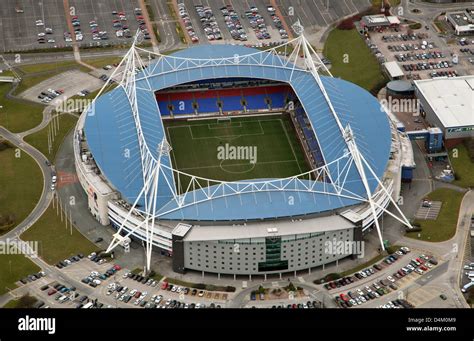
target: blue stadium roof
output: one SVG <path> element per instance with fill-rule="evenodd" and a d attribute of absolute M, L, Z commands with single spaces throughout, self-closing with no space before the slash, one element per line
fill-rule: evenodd
<path fill-rule="evenodd" d="M 344 155 L 346 148 L 345 141 L 314 77 L 307 71 L 288 65 L 279 57 L 272 54 L 240 46 L 226 45 L 203 45 L 180 51 L 152 63 L 145 71 L 138 74 L 136 82 L 140 120 L 146 142 L 151 152 L 157 157 L 157 147 L 164 136 L 164 130 L 154 92 L 180 84 L 207 79 L 244 77 L 249 78 L 268 79 L 288 83 L 297 95 L 307 114 L 319 143 L 324 160 L 328 164 Z M 113 186 L 130 202 L 134 202 L 143 187 L 141 164 L 137 135 L 130 104 L 123 89 L 119 87 L 97 98 L 93 112 L 88 114 L 85 124 L 85 134 L 91 151 L 98 166 Z M 162 219 L 197 220 L 246 220 L 298 216 L 332 210 L 357 203 L 356 201 L 341 197 L 296 191 L 251 193 L 219 198 L 178 208 L 164 179 L 160 179 L 158 204 L 161 208 Z M 361 152 L 371 165 L 379 178 L 384 174 L 390 154 L 391 136 L 388 118 L 378 102 L 370 93 L 356 85 L 340 79 L 320 77 L 343 126 L 350 124 Z M 365 197 L 365 190 L 354 166 L 349 170 L 345 188 L 350 192 Z M 232 58 L 239 63 L 208 63 L 203 60 L 209 58 Z M 373 191 L 377 186 L 376 180 L 369 177 L 369 184 Z M 333 177 L 337 170 L 335 165 L 329 168 Z M 161 160 L 171 167 L 169 156 Z M 288 205 L 290 196 L 294 199 L 292 205 Z M 196 193 L 197 198 L 203 193 Z"/>

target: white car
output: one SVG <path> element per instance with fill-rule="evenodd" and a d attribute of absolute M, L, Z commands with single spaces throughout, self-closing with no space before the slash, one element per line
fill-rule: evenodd
<path fill-rule="evenodd" d="M 99 285 L 101 284 L 101 281 L 98 279 L 94 279 L 93 282 L 94 284 Z"/>
<path fill-rule="evenodd" d="M 388 276 L 387 279 L 388 280 L 393 283 L 395 282 L 395 280 L 392 276 Z"/>

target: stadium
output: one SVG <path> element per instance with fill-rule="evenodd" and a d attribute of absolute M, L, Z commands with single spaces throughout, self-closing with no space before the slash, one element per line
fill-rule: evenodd
<path fill-rule="evenodd" d="M 385 212 L 409 227 L 408 221 L 396 204 L 400 191 L 402 166 L 412 161 L 411 146 L 405 135 L 397 130 L 395 123 L 372 95 L 359 86 L 333 77 L 302 34 L 289 43 L 263 51 L 237 45 L 201 45 L 176 52 L 170 55 L 154 54 L 133 45 L 94 102 L 82 115 L 75 129 L 74 148 L 78 178 L 87 195 L 91 214 L 100 222 L 116 230 L 108 252 L 119 246 L 128 249 L 131 240 L 143 241 L 149 270 L 153 250 L 172 257 L 173 271 L 181 273 L 191 270 L 222 275 L 256 275 L 279 274 L 313 269 L 355 254 L 327 253 L 327 243 L 335 241 L 361 242 L 366 234 L 375 229 L 383 250 L 383 238 L 376 218 Z M 150 56 L 146 64 L 141 57 L 145 52 Z M 396 215 L 387 209 L 392 202 Z"/>

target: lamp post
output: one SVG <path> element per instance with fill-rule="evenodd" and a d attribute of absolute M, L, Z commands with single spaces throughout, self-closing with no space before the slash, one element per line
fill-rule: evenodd
<path fill-rule="evenodd" d="M 45 23 L 44 14 L 44 6 L 42 1 L 41 1 L 37 3 L 39 4 L 38 5 L 41 7 L 42 15 L 42 20 L 44 27 L 46 27 Z"/>

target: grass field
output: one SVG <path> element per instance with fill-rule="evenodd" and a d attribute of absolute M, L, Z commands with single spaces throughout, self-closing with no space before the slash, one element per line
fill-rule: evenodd
<path fill-rule="evenodd" d="M 117 63 L 119 63 L 122 59 L 122 57 L 103 57 L 99 58 L 87 58 L 82 60 L 89 65 L 90 65 L 97 68 L 101 68 L 107 65 L 111 65 Z"/>
<path fill-rule="evenodd" d="M 46 156 L 50 161 L 54 161 L 57 152 L 65 137 L 72 128 L 73 128 L 77 121 L 77 118 L 74 116 L 65 114 L 59 116 L 59 128 L 52 144 L 52 148 L 51 153 L 49 153 L 48 146 L 48 127 L 45 128 L 31 135 L 25 136 L 25 142 L 26 142 L 33 146 Z"/>
<path fill-rule="evenodd" d="M 8 99 L 4 96 L 10 91 L 11 85 L 6 83 L 0 84 L 0 126 L 4 127 L 12 132 L 16 133 L 28 130 L 40 124 L 42 120 L 42 112 L 44 108 L 42 105 L 25 103 L 25 102 Z"/>
<path fill-rule="evenodd" d="M 0 152 L 0 215 L 7 215 L 13 214 L 15 219 L 12 228 L 25 219 L 30 212 L 34 209 L 40 197 L 43 187 L 43 176 L 39 167 L 36 163 L 26 152 L 12 148 L 8 148 Z M 0 230 L 0 235 L 8 232 Z"/>
<path fill-rule="evenodd" d="M 26 241 L 39 241 L 40 245 L 39 256 L 49 264 L 54 264 L 78 253 L 88 254 L 98 249 L 98 248 L 73 227 L 72 234 L 69 225 L 66 230 L 65 223 L 61 221 L 60 216 L 57 215 L 56 210 L 50 206 L 38 221 L 20 237 Z"/>
<path fill-rule="evenodd" d="M 416 220 L 415 223 L 419 223 L 422 229 L 422 232 L 412 232 L 405 234 L 409 237 L 426 241 L 437 242 L 445 241 L 450 239 L 455 235 L 457 226 L 460 204 L 461 206 L 462 199 L 465 193 L 456 191 L 451 189 L 442 188 L 434 191 L 428 195 L 428 198 L 433 201 L 442 201 L 442 206 L 440 212 L 436 220 Z M 418 233 L 421 236 L 418 238 Z"/>
<path fill-rule="evenodd" d="M 34 304 L 39 301 L 34 297 L 27 294 L 17 299 L 13 299 L 8 302 L 2 307 L 5 308 L 10 308 L 14 309 L 16 308 L 18 309 L 33 308 Z"/>
<path fill-rule="evenodd" d="M 453 149 L 451 149 L 449 153 L 451 162 L 455 173 L 457 177 L 453 184 L 463 187 L 474 187 L 474 164 L 471 160 L 468 154 L 467 148 L 464 144 L 460 144 Z M 457 157 L 454 157 L 454 149 L 457 149 Z"/>
<path fill-rule="evenodd" d="M 332 62 L 331 72 L 335 77 L 339 77 L 345 80 L 350 81 L 370 91 L 375 88 L 384 81 L 384 77 L 382 73 L 381 68 L 375 57 L 366 45 L 362 38 L 356 30 L 344 30 L 334 29 L 329 35 L 324 48 L 324 55 Z"/>
<path fill-rule="evenodd" d="M 19 70 L 23 72 L 22 80 L 17 88 L 15 92 L 16 95 L 21 93 L 29 88 L 34 86 L 49 78 L 53 77 L 59 74 L 69 70 L 77 69 L 87 73 L 91 71 L 90 69 L 78 64 L 74 61 L 61 61 L 59 62 L 40 64 L 24 65 L 19 67 Z"/>
<path fill-rule="evenodd" d="M 40 271 L 40 268 L 23 255 L 4 254 L 0 256 L 0 295 L 2 295 L 8 291 L 12 289 L 16 288 L 15 282 L 16 282 L 30 274 L 36 273 Z"/>
<path fill-rule="evenodd" d="M 174 168 L 189 174 L 217 180 L 230 181 L 249 179 L 278 178 L 293 176 L 310 170 L 305 160 L 304 155 L 289 117 L 285 115 L 273 115 L 275 116 L 245 117 L 233 118 L 229 121 L 206 120 L 184 121 L 164 121 L 169 141 L 173 149 L 171 154 Z M 227 144 L 230 153 L 233 147 L 244 147 L 245 153 L 236 154 L 228 153 L 219 154 L 220 149 L 225 150 Z M 189 178 L 181 178 L 177 182 L 181 184 L 181 189 L 188 185 Z M 252 163 L 252 152 L 255 157 Z"/>

